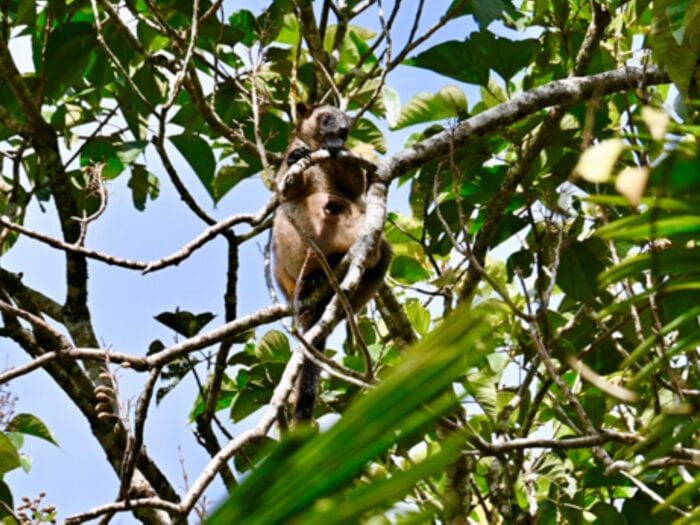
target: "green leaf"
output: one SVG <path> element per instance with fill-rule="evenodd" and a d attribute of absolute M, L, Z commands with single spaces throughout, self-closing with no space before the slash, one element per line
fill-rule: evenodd
<path fill-rule="evenodd" d="M 587 301 L 593 298 L 597 291 L 597 277 L 605 268 L 590 248 L 586 242 L 580 242 L 576 241 L 563 249 L 560 258 L 560 263 L 556 281 L 558 286 L 572 299 L 580 301 Z"/>
<path fill-rule="evenodd" d="M 492 311 L 484 309 L 461 309 L 409 351 L 402 363 L 391 371 L 376 388 L 356 400 L 333 427 L 309 440 L 308 434 L 296 434 L 276 448 L 264 462 L 239 486 L 233 489 L 230 499 L 210 517 L 210 525 L 241 523 L 262 525 L 272 523 L 309 523 L 316 512 L 331 511 L 334 507 L 323 509 L 315 505 L 320 499 L 334 496 L 354 481 L 370 461 L 384 453 L 397 441 L 407 439 L 424 430 L 427 425 L 454 407 L 457 400 L 451 392 L 451 384 L 484 355 L 492 352 L 495 345 L 488 336 L 491 324 L 482 315 Z M 343 522 L 356 523 L 369 506 L 376 507 L 377 500 L 366 500 L 366 505 L 352 505 L 342 517 Z M 444 470 L 444 463 L 435 461 L 420 477 Z M 401 489 L 392 494 L 401 494 L 416 482 L 401 480 Z M 327 515 L 318 522 L 338 522 Z M 385 494 L 386 486 L 380 485 L 379 494 Z M 463 443 L 464 436 L 457 436 L 457 442 Z M 452 442 L 448 442 L 444 447 L 451 450 Z M 364 498 L 372 497 L 371 489 Z"/>
<path fill-rule="evenodd" d="M 614 506 L 599 500 L 590 510 L 597 518 L 596 524 L 603 525 L 626 525 L 624 518 Z"/>
<path fill-rule="evenodd" d="M 27 435 L 29 435 L 43 439 L 58 446 L 58 443 L 51 431 L 41 420 L 32 414 L 23 413 L 15 416 L 8 424 L 6 430 L 13 432 L 18 432 Z"/>
<path fill-rule="evenodd" d="M 401 102 L 399 93 L 393 88 L 387 85 L 385 85 L 382 90 L 383 104 L 385 108 L 385 115 L 390 128 L 393 129 L 397 124 L 401 111 Z"/>
<path fill-rule="evenodd" d="M 160 188 L 159 179 L 147 170 L 145 165 L 139 164 L 134 164 L 131 168 L 131 178 L 129 179 L 128 186 L 132 191 L 132 200 L 135 208 L 144 212 L 148 198 L 154 200 L 159 196 Z"/>
<path fill-rule="evenodd" d="M 700 312 L 700 305 L 689 310 L 674 318 L 660 329 L 658 333 L 648 337 L 637 346 L 623 361 L 622 366 L 626 368 L 633 364 L 650 351 L 654 345 L 658 343 L 660 337 L 665 336 L 678 329 L 687 323 L 697 323 L 696 317 Z"/>
<path fill-rule="evenodd" d="M 27 25 L 32 28 L 36 22 L 36 2 L 28 0 L 20 0 L 18 3 L 17 17 L 16 22 L 17 25 Z"/>
<path fill-rule="evenodd" d="M 155 53 L 167 48 L 170 44 L 170 39 L 159 32 L 154 28 L 141 20 L 137 25 L 137 35 L 139 40 L 149 52 Z"/>
<path fill-rule="evenodd" d="M 430 313 L 420 302 L 417 298 L 409 298 L 403 306 L 407 316 L 413 327 L 420 335 L 425 336 L 429 332 L 431 321 L 431 317 Z"/>
<path fill-rule="evenodd" d="M 678 235 L 696 233 L 700 233 L 700 215 L 675 215 L 670 217 L 656 218 L 654 213 L 646 213 L 639 216 L 631 216 L 614 222 L 600 228 L 596 231 L 596 235 L 606 239 L 639 241 L 656 237 L 671 237 Z"/>
<path fill-rule="evenodd" d="M 601 286 L 607 286 L 626 278 L 639 275 L 644 271 L 651 268 L 654 272 L 663 275 L 673 272 L 686 272 L 697 271 L 700 258 L 700 248 L 672 248 L 661 252 L 649 252 L 628 258 L 617 265 L 601 273 L 599 279 Z"/>
<path fill-rule="evenodd" d="M 540 51 L 540 43 L 534 39 L 514 40 L 498 37 L 487 31 L 482 32 L 474 33 L 463 42 L 455 41 L 449 41 L 438 45 L 406 61 L 407 65 L 428 69 L 463 82 L 487 86 L 489 78 L 489 69 L 496 71 L 504 80 L 508 81 L 517 73 L 532 63 L 536 53 Z"/>
<path fill-rule="evenodd" d="M 234 458 L 234 464 L 238 473 L 243 473 L 255 467 L 273 448 L 278 443 L 274 439 L 265 436 L 259 441 L 250 443 L 243 448 Z"/>
<path fill-rule="evenodd" d="M 0 479 L 5 473 L 21 466 L 21 464 L 18 450 L 12 442 L 4 432 L 0 432 Z"/>
<path fill-rule="evenodd" d="M 415 258 L 405 255 L 399 255 L 394 257 L 391 264 L 390 273 L 391 277 L 406 283 L 411 284 L 429 279 L 430 274 Z"/>
<path fill-rule="evenodd" d="M 663 367 L 668 366 L 669 360 L 674 358 L 687 350 L 695 351 L 700 344 L 700 334 L 696 335 L 692 335 L 680 338 L 674 343 L 672 347 L 664 351 L 662 355 L 654 357 L 652 361 L 643 366 L 643 368 L 629 380 L 628 385 L 632 388 L 639 384 Z"/>
<path fill-rule="evenodd" d="M 275 41 L 292 46 L 296 46 L 301 38 L 300 31 L 299 21 L 295 14 L 289 13 L 283 17 L 283 26 Z"/>
<path fill-rule="evenodd" d="M 262 407 L 268 404 L 272 393 L 271 389 L 254 384 L 248 384 L 246 388 L 238 392 L 233 399 L 231 407 L 231 418 L 234 423 L 239 422 Z"/>
<path fill-rule="evenodd" d="M 166 95 L 167 78 L 155 69 L 149 64 L 145 64 L 136 71 L 132 77 L 134 83 L 139 89 L 149 103 L 154 106 L 165 101 Z"/>
<path fill-rule="evenodd" d="M 692 212 L 696 209 L 691 202 L 678 199 L 666 198 L 646 197 L 639 202 L 646 207 L 669 211 L 684 212 Z M 628 202 L 625 197 L 616 195 L 590 195 L 580 200 L 610 206 L 617 206 L 628 207 Z M 596 231 L 599 232 L 604 228 L 600 228 Z M 609 226 L 618 223 L 616 221 Z"/>
<path fill-rule="evenodd" d="M 379 128 L 371 121 L 369 119 L 361 118 L 354 123 L 349 142 L 348 143 L 351 149 L 357 142 L 369 144 L 379 153 L 387 153 L 387 145 L 385 137 Z"/>
<path fill-rule="evenodd" d="M 498 408 L 496 384 L 496 380 L 480 371 L 476 373 L 471 374 L 467 377 L 466 386 L 467 392 L 475 399 L 479 406 L 483 411 L 492 421 L 496 421 L 498 414 Z"/>
<path fill-rule="evenodd" d="M 59 23 L 51 32 L 47 42 L 45 59 L 46 69 L 46 95 L 52 100 L 59 98 L 67 89 L 81 79 L 91 59 L 94 55 L 97 44 L 96 35 L 91 23 L 84 22 Z"/>
<path fill-rule="evenodd" d="M 411 99 L 406 106 L 402 108 L 401 112 L 395 124 L 391 129 L 400 129 L 416 124 L 457 117 L 463 114 L 467 111 L 467 101 L 463 91 L 455 86 L 446 86 L 435 94 L 427 92 L 420 93 Z"/>
<path fill-rule="evenodd" d="M 510 6 L 510 2 L 503 0 L 473 0 L 468 3 L 473 4 L 474 16 L 478 23 L 481 29 L 485 29 L 493 21 L 501 17 L 504 11 Z"/>
<path fill-rule="evenodd" d="M 117 145 L 112 140 L 103 138 L 95 138 L 86 143 L 81 153 L 80 160 L 81 167 L 91 166 L 99 163 L 103 164 L 101 175 L 106 179 L 111 180 L 117 177 L 125 168 L 124 164 L 119 157 Z"/>
<path fill-rule="evenodd" d="M 535 260 L 533 252 L 527 249 L 523 249 L 511 253 L 506 262 L 506 267 L 508 282 L 512 282 L 515 275 L 520 274 L 525 278 L 531 275 Z"/>
<path fill-rule="evenodd" d="M 390 502 L 399 501 L 414 488 L 422 480 L 436 474 L 444 472 L 459 454 L 463 445 L 463 440 L 456 433 L 441 443 L 440 451 L 409 468 L 395 472 L 389 477 L 370 484 L 364 484 L 348 495 L 337 496 L 329 505 L 322 505 L 314 507 L 303 519 L 304 525 L 319 525 L 347 523 L 360 523 L 359 517 L 368 512 L 376 511 L 383 507 L 387 507 Z M 430 523 L 434 522 L 430 513 L 425 512 L 420 515 L 421 520 L 415 523 Z M 396 524 L 406 524 L 405 520 L 397 520 Z"/>
<path fill-rule="evenodd" d="M 267 46 L 277 38 L 285 25 L 285 16 L 292 11 L 294 6 L 290 0 L 273 0 L 267 9 L 258 17 L 257 21 L 258 31 L 260 42 L 263 46 Z"/>
<path fill-rule="evenodd" d="M 213 199 L 216 200 L 216 196 L 213 185 L 216 162 L 211 146 L 203 139 L 199 136 L 186 134 L 176 135 L 169 138 L 195 172 Z"/>
<path fill-rule="evenodd" d="M 374 36 L 374 33 L 364 28 L 352 25 L 349 25 L 341 48 L 340 57 L 336 69 L 338 73 L 347 74 L 356 68 L 361 58 L 368 55 L 361 67 L 363 71 L 370 71 L 377 62 L 377 58 L 369 52 L 371 49 L 367 42 Z M 337 25 L 332 25 L 327 30 L 324 46 L 327 52 L 331 52 L 337 29 Z"/>
<path fill-rule="evenodd" d="M 668 70 L 669 76 L 684 96 L 688 95 L 695 69 L 695 65 L 700 55 L 700 30 L 697 26 L 700 19 L 700 6 L 695 0 L 689 4 L 689 0 L 658 0 L 653 3 L 653 31 L 650 41 L 652 50 L 657 61 Z"/>
<path fill-rule="evenodd" d="M 494 20 L 499 19 L 506 9 L 512 9 L 512 3 L 508 0 L 453 0 L 448 12 L 450 16 L 455 18 L 469 14 L 473 14 L 481 29 L 485 29 Z"/>
<path fill-rule="evenodd" d="M 7 518 L 11 516 L 9 512 L 5 508 L 14 509 L 14 502 L 12 493 L 8 485 L 2 480 L 0 475 L 0 502 L 4 503 L 7 507 L 0 505 L 0 520 L 3 520 L 3 523 L 10 525 L 19 525 L 12 517 L 9 521 Z"/>
<path fill-rule="evenodd" d="M 264 335 L 255 348 L 255 355 L 260 362 L 276 362 L 285 363 L 289 358 L 291 354 L 291 350 L 288 338 L 283 332 L 276 330 L 271 330 Z"/>
<path fill-rule="evenodd" d="M 229 18 L 230 25 L 233 30 L 236 39 L 240 41 L 244 46 L 250 47 L 257 39 L 257 20 L 254 14 L 250 11 L 246 9 L 242 9 L 232 14 Z"/>
<path fill-rule="evenodd" d="M 199 314 L 194 314 L 188 311 L 184 311 L 177 309 L 175 312 L 164 312 L 156 316 L 155 319 L 166 326 L 170 328 L 179 334 L 188 337 L 192 337 L 198 334 L 204 326 L 210 322 L 215 317 L 215 313 L 207 312 Z"/>

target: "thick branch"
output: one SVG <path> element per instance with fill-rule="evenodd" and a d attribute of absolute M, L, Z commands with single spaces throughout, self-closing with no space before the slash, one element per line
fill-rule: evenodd
<path fill-rule="evenodd" d="M 449 154 L 451 148 L 459 148 L 467 145 L 476 138 L 482 137 L 543 109 L 558 104 L 568 107 L 588 99 L 595 94 L 604 95 L 627 89 L 633 89 L 646 85 L 656 85 L 670 82 L 667 74 L 655 66 L 640 67 L 630 66 L 615 70 L 585 77 L 575 77 L 554 81 L 546 85 L 528 91 L 504 103 L 489 109 L 462 122 L 455 128 L 441 132 L 383 160 L 378 164 L 377 175 L 383 180 L 388 182 L 428 163 Z"/>

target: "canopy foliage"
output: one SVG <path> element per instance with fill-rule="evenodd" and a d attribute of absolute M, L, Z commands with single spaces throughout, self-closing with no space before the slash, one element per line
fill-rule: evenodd
<path fill-rule="evenodd" d="M 0 377 L 0 384 L 45 370 L 83 415 L 118 479 L 119 494 L 104 494 L 105 505 L 71 517 L 75 523 L 130 510 L 143 523 L 173 523 L 201 512 L 204 491 L 220 479 L 232 495 L 211 517 L 211 523 L 690 523 L 700 519 L 700 329 L 700 120 L 700 0 L 602 0 L 402 2 L 398 0 L 272 0 L 250 9 L 218 0 L 5 1 L 0 12 L 0 248 L 2 256 L 20 253 L 25 243 L 40 242 L 63 255 L 64 298 L 28 285 L 20 256 L 0 270 L 0 336 L 24 351 Z M 395 250 L 386 285 L 345 336 L 332 338 L 316 414 L 330 428 L 325 432 L 289 431 L 289 398 L 307 346 L 272 323 L 291 316 L 291 307 L 277 302 L 255 312 L 241 294 L 240 272 L 263 265 L 240 254 L 250 243 L 266 244 L 276 202 L 274 177 L 293 133 L 299 101 L 336 103 L 356 117 L 348 144 L 357 163 L 360 155 L 376 164 L 369 188 L 364 236 L 350 253 L 341 289 L 356 287 L 364 259 L 382 229 Z M 140 349 L 104 347 L 88 293 L 101 283 L 88 274 L 88 263 L 143 273 L 189 271 L 193 256 L 215 243 L 226 245 L 224 273 L 199 272 L 188 279 L 219 279 L 226 290 L 216 312 L 197 312 L 184 295 L 179 309 L 151 314 L 179 339 L 173 344 L 143 340 Z M 90 229 L 110 220 L 109 185 L 126 184 L 135 209 L 147 212 L 166 185 L 178 194 L 180 213 L 199 220 L 201 233 L 175 252 L 143 261 L 92 247 Z M 183 491 L 143 448 L 175 446 L 162 436 L 152 443 L 144 438 L 150 414 L 182 381 L 195 375 L 198 386 L 191 408 L 181 408 L 211 460 Z M 6 474 L 28 464 L 24 436 L 57 441 L 38 413 L 14 415 L 11 396 L 0 397 L 0 520 L 50 522 L 62 510 L 17 501 Z M 132 404 L 119 397 L 119 371 L 128 368 L 142 375 L 143 390 Z M 342 312 L 336 297 L 308 338 L 311 343 L 327 334 Z M 255 181 L 270 201 L 258 211 L 246 207 L 244 186 Z M 394 81 L 396 73 L 441 79 L 439 91 Z M 57 218 L 57 232 L 37 229 L 42 212 Z M 389 193 L 407 200 L 385 213 Z M 402 148 L 394 137 L 407 127 L 412 132 Z M 132 245 L 140 247 L 138 218 Z"/>

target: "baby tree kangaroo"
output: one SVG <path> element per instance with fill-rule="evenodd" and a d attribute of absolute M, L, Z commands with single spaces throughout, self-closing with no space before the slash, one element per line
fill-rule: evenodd
<path fill-rule="evenodd" d="M 353 163 L 336 158 L 337 153 L 344 149 L 352 120 L 340 109 L 327 105 L 314 107 L 301 104 L 297 108 L 299 121 L 295 135 L 286 154 L 277 179 L 278 186 L 291 165 L 319 149 L 327 149 L 332 157 L 311 166 L 292 182 L 276 214 L 273 228 L 274 246 L 274 270 L 276 279 L 288 300 L 307 298 L 326 279 L 315 252 L 298 232 L 298 227 L 310 237 L 332 266 L 338 263 L 360 236 L 366 210 L 365 197 L 367 186 L 367 176 L 364 170 Z M 369 258 L 361 282 L 349 301 L 355 312 L 372 298 L 382 283 L 391 258 L 391 247 L 383 237 Z M 303 421 L 312 419 L 319 379 L 319 369 L 306 359 L 297 386 L 294 420 Z M 326 305 L 322 302 L 318 306 L 300 312 L 298 321 L 305 332 L 319 319 Z M 322 351 L 326 342 L 321 340 L 316 347 Z"/>

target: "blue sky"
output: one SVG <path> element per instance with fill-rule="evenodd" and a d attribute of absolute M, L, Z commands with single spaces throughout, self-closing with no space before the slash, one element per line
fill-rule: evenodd
<path fill-rule="evenodd" d="M 226 254 L 223 240 L 214 240 L 178 266 L 144 276 L 139 273 L 90 261 L 90 304 L 101 345 L 121 351 L 144 354 L 151 341 L 158 338 L 168 345 L 173 342 L 173 333 L 152 318 L 157 314 L 179 307 L 196 313 L 210 310 L 218 315 L 208 328 L 221 324 Z M 44 371 L 12 381 L 11 391 L 20 398 L 15 411 L 34 413 L 54 431 L 61 448 L 28 437 L 23 449 L 35 462 L 30 474 L 15 470 L 6 477 L 17 500 L 23 496 L 35 497 L 40 491 L 48 492 L 45 502 L 57 505 L 61 518 L 113 500 L 119 483 L 90 431 L 86 421 Z M 134 209 L 125 174 L 109 185 L 110 200 L 105 214 L 89 230 L 86 246 L 119 256 L 143 260 L 157 259 L 176 250 L 205 229 L 178 198 L 153 151 L 148 152 L 146 162 L 161 181 L 161 194 L 155 202 L 149 202 L 144 213 Z M 171 393 L 158 408 L 152 408 L 146 430 L 147 449 L 178 490 L 184 489 L 180 458 L 192 480 L 208 461 L 208 456 L 196 442 L 187 418 L 197 391 L 194 382 L 188 379 Z M 0 262 L 5 269 L 24 272 L 24 282 L 61 301 L 65 292 L 63 254 L 24 237 Z M 265 236 L 242 247 L 239 286 L 239 316 L 271 304 L 261 271 Z M 258 211 L 270 196 L 259 179 L 246 181 L 225 197 L 212 214 L 220 219 L 234 213 Z M 389 76 L 388 83 L 400 93 L 403 104 L 420 91 L 436 91 L 451 81 L 425 70 L 401 66 Z M 35 204 L 31 206 L 25 223 L 32 228 L 59 237 L 58 226 L 52 206 L 43 214 Z M 462 39 L 475 28 L 470 19 L 464 18 L 451 22 L 431 39 L 425 49 L 443 40 Z M 210 206 L 211 200 L 184 160 L 172 151 L 176 166 L 200 203 Z M 123 400 L 133 402 L 147 376 L 123 370 L 118 372 Z M 405 41 L 413 20 L 411 2 L 404 2 L 403 12 L 395 25 L 394 47 Z M 22 350 L 2 339 L 2 368 L 24 363 L 28 359 Z M 421 27 L 429 28 L 446 9 L 451 0 L 429 0 Z M 385 129 L 390 154 L 399 150 L 412 130 L 389 132 Z M 226 14 L 245 7 L 258 13 L 267 2 L 226 2 Z M 405 191 L 391 191 L 390 209 L 406 209 Z M 376 10 L 369 9 L 358 24 L 377 29 L 379 25 Z M 18 62 L 27 61 L 29 51 L 20 44 L 12 49 Z M 466 91 L 470 107 L 475 103 L 479 91 L 472 86 L 460 85 Z M 208 495 L 218 500 L 224 493 L 218 477 Z M 133 523 L 130 514 L 120 514 L 112 523 Z M 394 2 L 386 1 L 387 12 Z"/>

